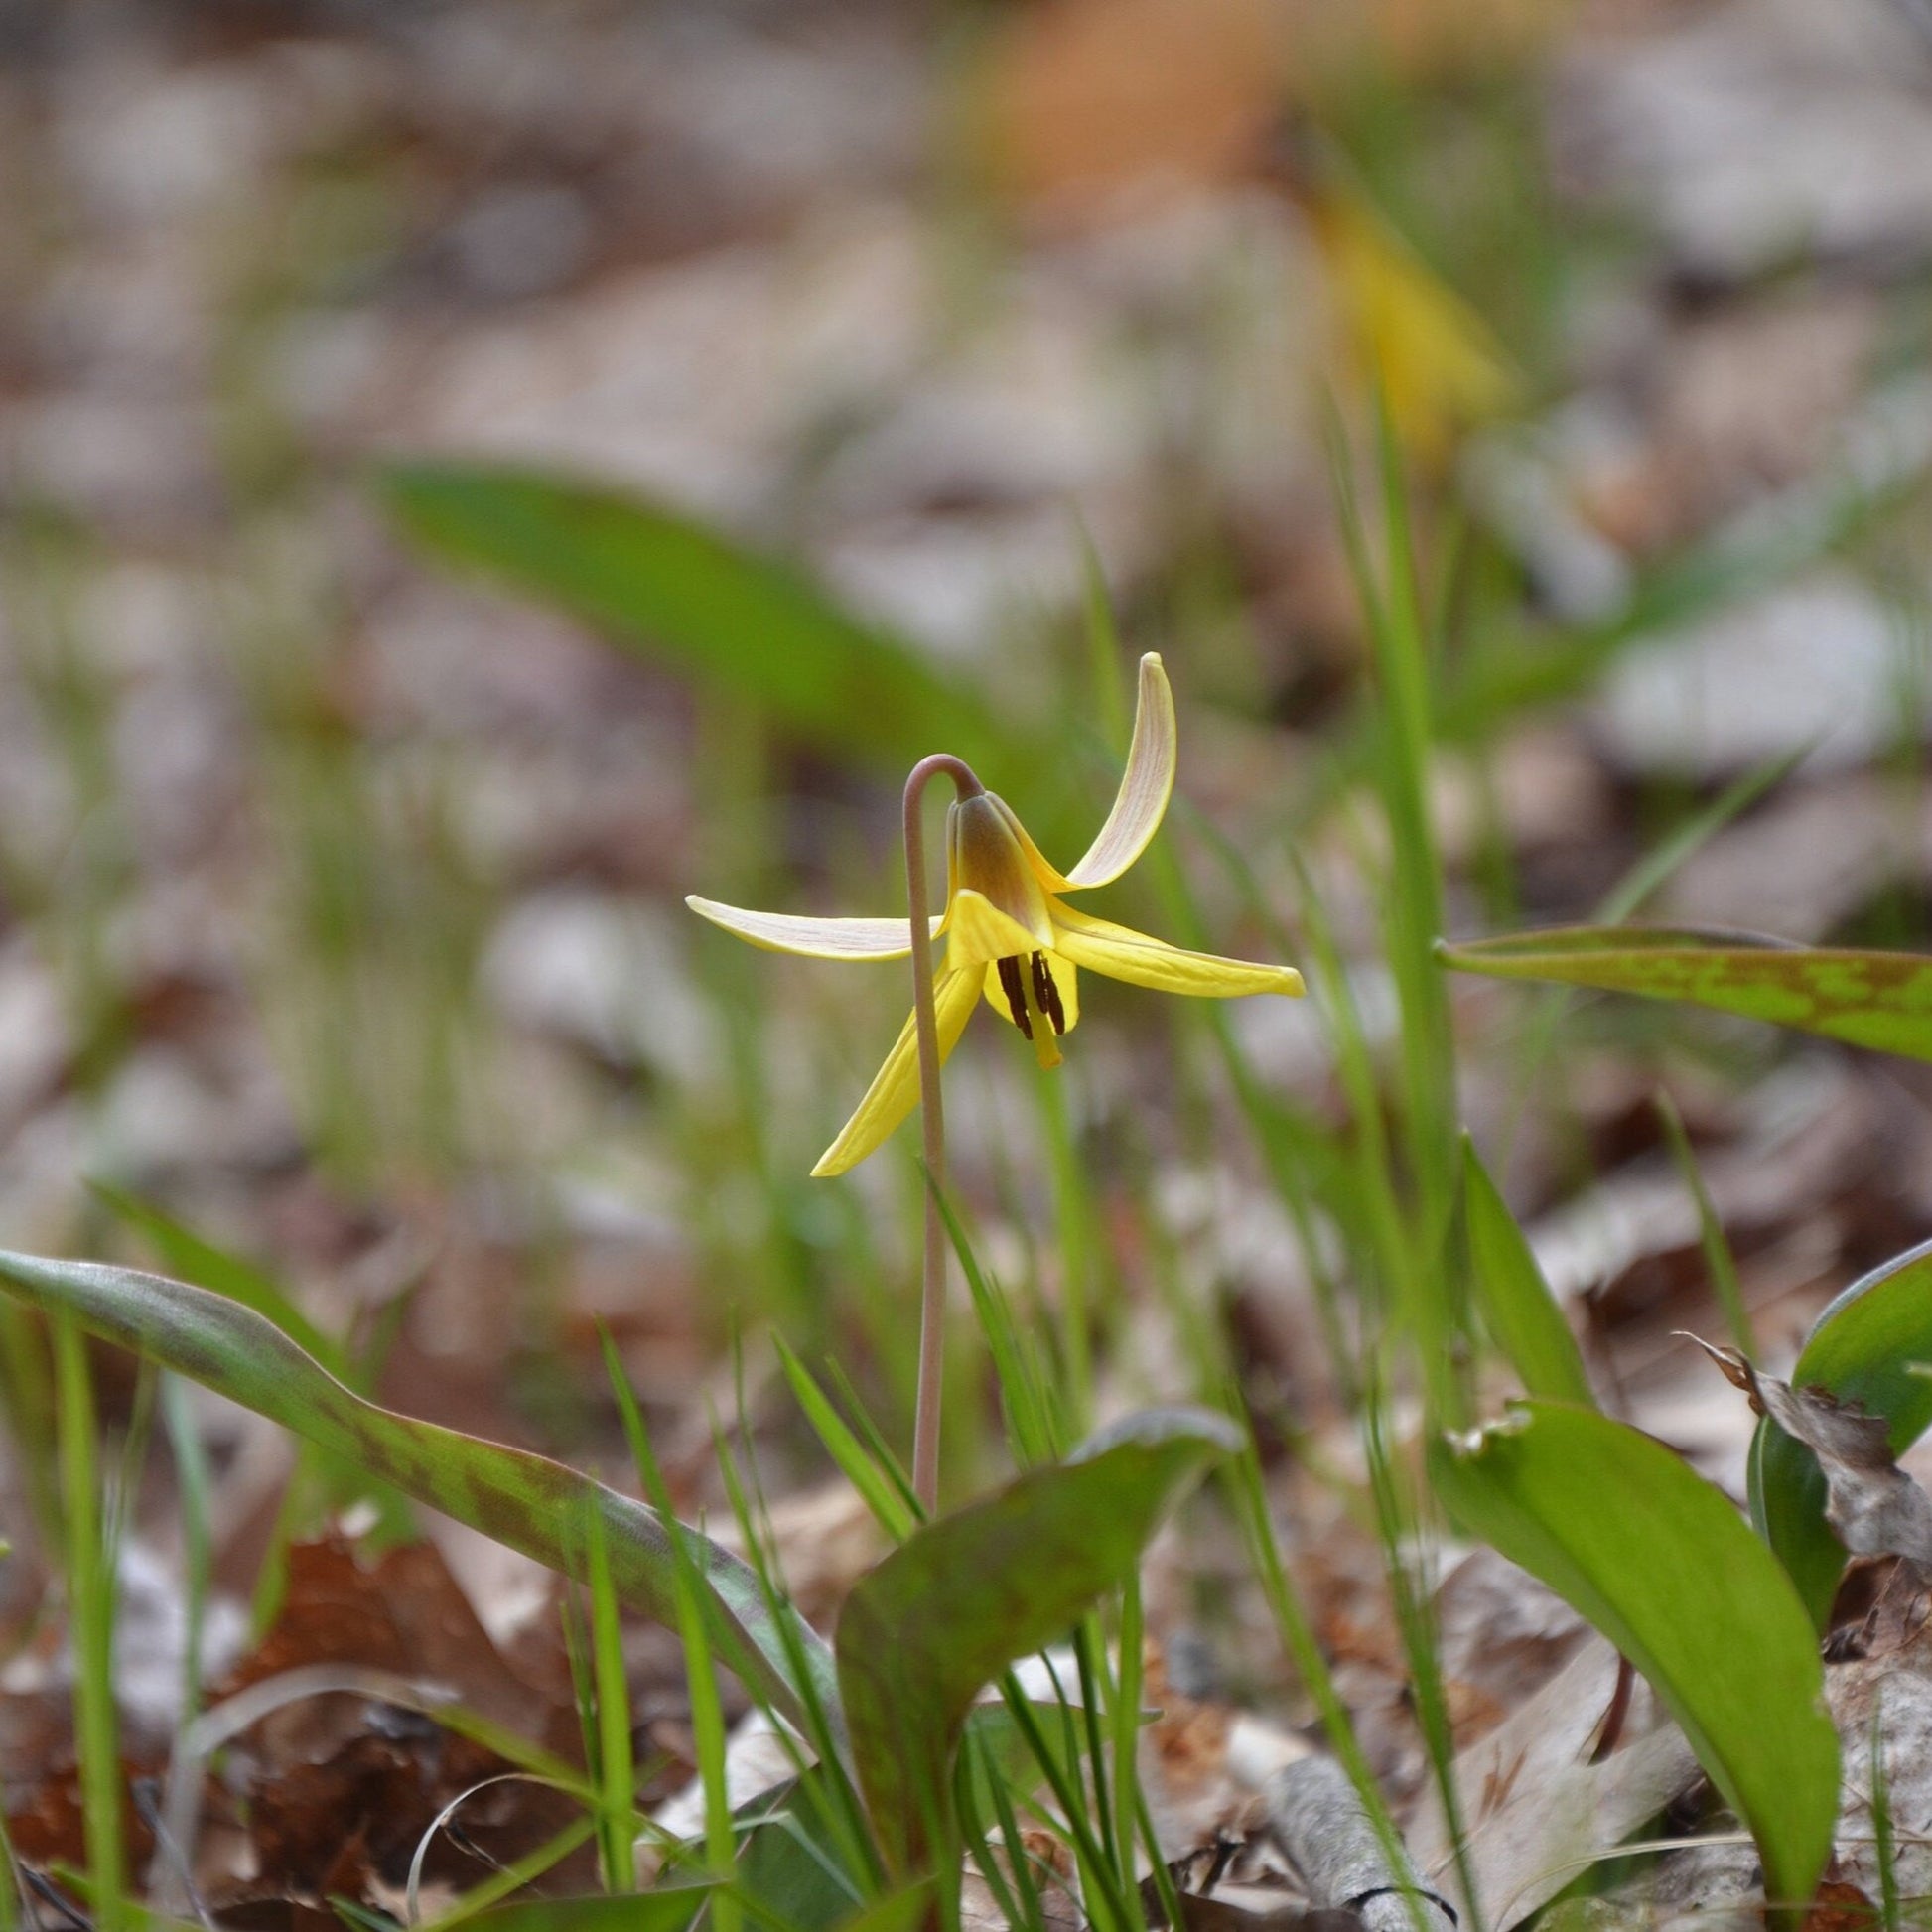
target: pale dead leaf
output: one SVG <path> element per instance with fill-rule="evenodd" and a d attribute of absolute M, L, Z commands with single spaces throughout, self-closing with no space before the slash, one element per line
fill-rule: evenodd
<path fill-rule="evenodd" d="M 1593 1635 L 1578 1656 L 1508 1720 L 1455 1758 L 1453 1783 L 1463 1802 L 1467 1858 L 1482 1911 L 1477 1919 L 1468 1911 L 1439 1796 L 1432 1786 L 1409 1835 L 1421 1870 L 1457 1905 L 1465 1923 L 1478 1922 L 1506 1932 L 1567 1886 L 1586 1863 L 1611 1850 L 1655 1815 L 1699 1774 L 1695 1756 L 1676 1725 L 1660 1721 L 1653 1701 L 1641 1685 L 1624 1728 L 1628 1741 L 1598 1763 L 1589 1760 L 1616 1691 L 1620 1662 L 1612 1645 Z"/>
<path fill-rule="evenodd" d="M 1715 1346 L 1686 1333 L 1712 1359 L 1730 1382 L 1748 1395 L 1754 1408 L 1814 1452 L 1827 1483 L 1826 1519 L 1853 1555 L 1901 1555 L 1917 1565 L 1932 1566 L 1932 1500 L 1915 1480 L 1899 1469 L 1889 1449 L 1887 1422 L 1813 1385 L 1799 1389 L 1760 1373 L 1736 1349 Z"/>

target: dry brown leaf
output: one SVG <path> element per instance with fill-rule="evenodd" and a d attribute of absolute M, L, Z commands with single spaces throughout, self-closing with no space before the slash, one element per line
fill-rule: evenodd
<path fill-rule="evenodd" d="M 985 97 L 985 127 L 994 168 L 1009 190 L 1026 199 L 1079 203 L 1149 178 L 1200 183 L 1230 180 L 1254 164 L 1268 124 L 1279 108 L 1282 56 L 1276 12 L 1267 0 L 1062 0 L 1015 15 L 993 51 Z"/>
<path fill-rule="evenodd" d="M 1814 1451 L 1827 1484 L 1826 1519 L 1847 1549 L 1855 1555 L 1899 1555 L 1920 1566 L 1932 1566 L 1932 1500 L 1916 1481 L 1899 1469 L 1890 1451 L 1886 1422 L 1815 1385 L 1799 1389 L 1759 1373 L 1738 1350 L 1714 1345 L 1687 1333 L 1733 1385 L 1748 1395 L 1754 1409 Z"/>
<path fill-rule="evenodd" d="M 1836 1877 L 1827 1877 L 1821 1884 L 1803 1921 L 1802 1932 L 1865 1932 L 1878 1921 L 1875 1905 L 1860 1887 Z"/>
<path fill-rule="evenodd" d="M 1463 1796 L 1467 1856 L 1482 1907 L 1481 1922 L 1505 1932 L 1561 1890 L 1577 1874 L 1578 1861 L 1608 1851 L 1655 1814 L 1698 1773 L 1695 1757 L 1675 1725 L 1657 1724 L 1654 1706 L 1642 1689 L 1622 1746 L 1600 1762 L 1591 1761 L 1607 1714 L 1618 1694 L 1619 1658 L 1607 1641 L 1593 1635 L 1575 1659 L 1506 1721 L 1455 1759 L 1454 1788 Z M 1432 1787 L 1409 1834 L 1419 1864 L 1469 1918 L 1439 1798 Z"/>

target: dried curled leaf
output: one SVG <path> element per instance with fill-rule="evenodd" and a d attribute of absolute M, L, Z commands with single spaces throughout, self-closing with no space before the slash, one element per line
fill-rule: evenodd
<path fill-rule="evenodd" d="M 1898 1468 L 1889 1447 L 1887 1421 L 1815 1385 L 1794 1389 L 1789 1384 L 1759 1373 L 1740 1352 L 1685 1334 L 1710 1357 L 1730 1382 L 1748 1395 L 1753 1409 L 1814 1452 L 1827 1484 L 1826 1519 L 1847 1550 L 1857 1555 L 1897 1554 L 1920 1566 L 1932 1567 L 1932 1500 L 1918 1482 Z"/>

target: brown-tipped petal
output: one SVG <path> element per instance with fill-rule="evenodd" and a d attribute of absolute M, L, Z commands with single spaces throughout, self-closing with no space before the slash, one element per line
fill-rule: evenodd
<path fill-rule="evenodd" d="M 727 905 L 689 895 L 685 903 L 702 917 L 760 948 L 811 957 L 858 961 L 899 959 L 910 951 L 910 922 L 902 918 L 823 918 L 757 911 Z M 942 921 L 935 917 L 929 923 L 936 936 Z"/>
<path fill-rule="evenodd" d="M 812 1170 L 814 1178 L 843 1173 L 883 1144 L 912 1110 L 920 1096 L 914 1017 L 908 1016 L 902 1031 L 855 1112 Z M 937 975 L 934 985 L 938 1049 L 942 1063 L 956 1044 L 979 995 L 982 975 L 978 967 L 947 967 Z"/>
<path fill-rule="evenodd" d="M 1031 935 L 1029 945 L 1035 949 L 1051 944 L 1048 896 L 1028 853 L 1029 842 L 1010 808 L 996 794 L 983 793 L 957 801 L 947 812 L 949 914 L 962 893 L 973 892 Z"/>
<path fill-rule="evenodd" d="M 1121 876 L 1138 858 L 1157 832 L 1173 793 L 1177 760 L 1177 727 L 1172 692 L 1159 654 L 1151 652 L 1141 658 L 1136 719 L 1127 762 L 1113 808 L 1090 848 L 1064 878 L 1063 887 L 1083 889 L 1102 886 Z"/>
<path fill-rule="evenodd" d="M 1161 991 L 1198 997 L 1233 997 L 1264 993 L 1299 995 L 1305 990 L 1301 975 L 1292 968 L 1233 960 L 1177 948 L 1150 936 L 1056 905 L 1054 912 L 1056 950 L 1079 965 L 1108 976 Z"/>

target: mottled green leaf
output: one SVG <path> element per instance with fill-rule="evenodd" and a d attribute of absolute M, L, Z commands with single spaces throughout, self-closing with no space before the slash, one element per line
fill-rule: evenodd
<path fill-rule="evenodd" d="M 1592 1406 L 1594 1399 L 1577 1342 L 1522 1231 L 1480 1160 L 1468 1136 L 1463 1137 L 1463 1203 L 1475 1298 L 1488 1331 L 1519 1374 L 1529 1395 Z"/>
<path fill-rule="evenodd" d="M 0 1253 L 0 1286 L 48 1311 L 67 1311 L 97 1334 L 189 1376 L 390 1482 L 406 1493 L 554 1568 L 583 1575 L 580 1527 L 593 1508 L 606 1528 L 613 1585 L 626 1606 L 661 1621 L 675 1621 L 675 1556 L 665 1529 L 653 1511 L 549 1458 L 396 1414 L 363 1400 L 339 1382 L 260 1313 L 205 1289 L 111 1266 Z M 801 1701 L 791 1682 L 786 1644 L 750 1567 L 711 1541 L 688 1529 L 683 1534 L 712 1593 L 709 1607 L 732 1658 L 740 1656 L 780 1711 L 800 1717 Z M 792 1639 L 816 1677 L 828 1710 L 836 1704 L 830 1655 L 804 1619 L 792 1617 Z"/>
<path fill-rule="evenodd" d="M 854 1587 L 842 1611 L 836 1638 L 837 1665 L 857 1773 L 883 1847 L 896 1869 L 916 1869 L 949 1833 L 952 1756 L 970 1706 L 979 1690 L 1008 1666 L 1060 1636 L 1101 1592 L 1130 1575 L 1150 1534 L 1182 1489 L 1214 1461 L 1238 1449 L 1238 1437 L 1226 1419 L 1200 1410 L 1148 1412 L 1104 1433 L 1067 1462 L 1027 1472 L 990 1496 L 918 1530 Z"/>
<path fill-rule="evenodd" d="M 1431 1472 L 1449 1514 L 1566 1598 L 1642 1671 L 1677 1721 L 1716 1786 L 1753 1834 L 1765 1869 L 1768 1897 L 1784 1905 L 1808 1901 L 1830 1854 L 1839 1793 L 1839 1742 L 1823 1704 L 1823 1673 L 1814 1629 L 1783 1569 L 1725 1499 L 1661 1443 L 1592 1411 L 1536 1401 L 1512 1406 L 1506 1420 L 1470 1438 L 1444 1439 L 1431 1449 Z"/>
<path fill-rule="evenodd" d="M 1932 957 L 1875 950 L 1801 947 L 1754 935 L 1692 928 L 1581 926 L 1546 930 L 1440 948 L 1440 957 L 1451 968 L 1495 977 L 1553 981 L 1693 1004 L 1910 1057 L 1932 1060 Z"/>
<path fill-rule="evenodd" d="M 388 465 L 376 477 L 378 491 L 401 526 L 425 548 L 516 592 L 568 611 L 614 639 L 754 706 L 798 736 L 899 771 L 936 748 L 997 767 L 1004 738 L 979 696 L 906 640 L 847 614 L 799 568 L 738 545 L 707 526 L 634 492 L 523 468 L 474 463 L 418 461 Z"/>
<path fill-rule="evenodd" d="M 347 1382 L 353 1378 L 345 1349 L 316 1326 L 275 1281 L 242 1257 L 217 1247 L 153 1204 L 109 1183 L 92 1181 L 88 1191 L 122 1223 L 152 1242 L 156 1258 L 175 1274 L 251 1309 L 272 1322 L 333 1375 Z"/>
<path fill-rule="evenodd" d="M 1914 1371 L 1914 1364 L 1932 1362 L 1932 1244 L 1925 1244 L 1889 1261 L 1846 1290 L 1821 1313 L 1788 1379 L 1794 1389 L 1817 1386 L 1887 1420 L 1890 1449 L 1897 1456 L 1932 1426 L 1932 1380 Z M 1762 1534 L 1789 1571 L 1817 1628 L 1824 1629 L 1847 1554 L 1825 1519 L 1826 1482 L 1813 1452 L 1766 1419 L 1760 1422 L 1750 1450 L 1749 1481 L 1752 1514 Z"/>

